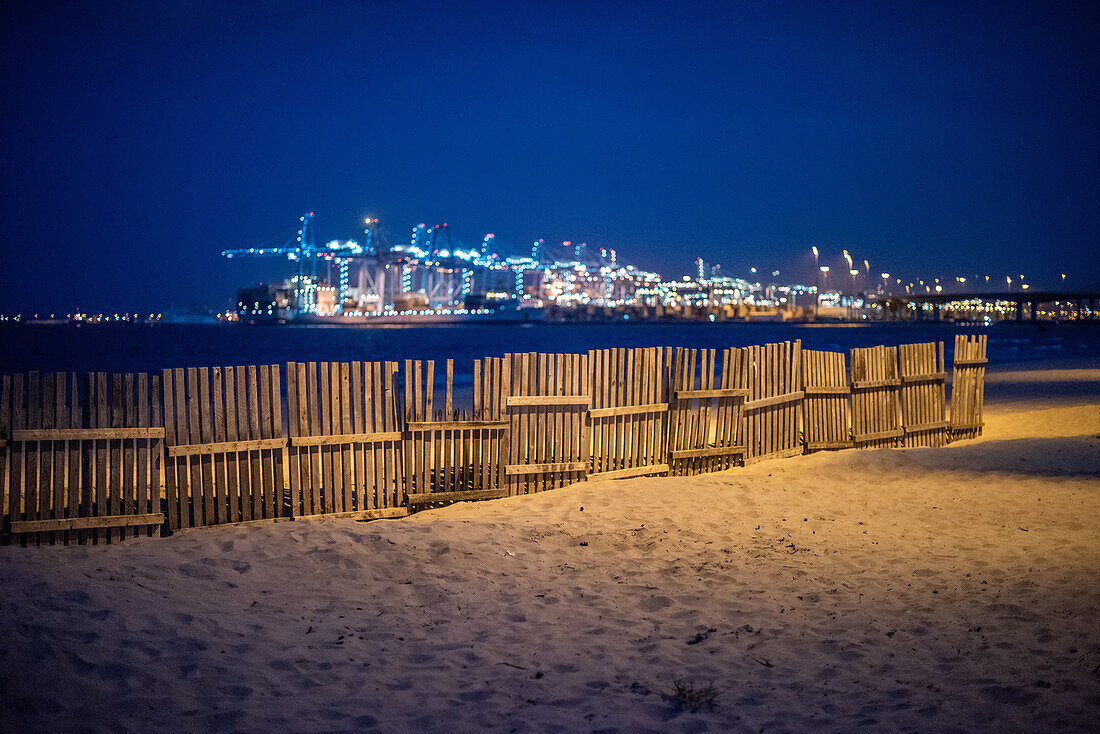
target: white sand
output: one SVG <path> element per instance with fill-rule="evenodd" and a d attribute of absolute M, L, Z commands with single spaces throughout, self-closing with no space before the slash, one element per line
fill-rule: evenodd
<path fill-rule="evenodd" d="M 104 548 L 0 549 L 0 656 L 1 726 L 14 731 L 837 731 L 1095 731 L 1100 717 L 1100 403 L 1062 405 L 1047 396 L 1040 403 L 990 409 L 986 436 L 942 449 L 852 451 L 804 456 L 715 475 L 583 484 L 533 497 L 458 505 L 400 521 L 312 521 L 202 530 Z M 716 691 L 715 707 L 690 714 L 664 699 L 678 680 Z"/>

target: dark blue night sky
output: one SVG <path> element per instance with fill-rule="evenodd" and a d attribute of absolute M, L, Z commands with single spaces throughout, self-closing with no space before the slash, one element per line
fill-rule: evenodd
<path fill-rule="evenodd" d="M 4 93 L 2 126 L 4 287 L 0 310 L 153 310 L 194 302 L 224 309 L 242 284 L 275 274 L 271 264 L 226 262 L 221 249 L 254 245 L 313 209 L 321 238 L 355 238 L 367 213 L 380 217 L 390 239 L 404 239 L 414 224 L 448 221 L 455 237 L 476 244 L 487 231 L 518 253 L 537 237 L 616 247 L 622 260 L 674 276 L 690 272 L 697 255 L 739 276 L 751 265 L 809 278 L 811 244 L 837 262 L 843 247 L 873 267 L 910 277 L 1025 273 L 1036 285 L 1100 286 L 1097 4 L 933 3 L 577 4 L 572 5 L 390 3 L 98 3 L 4 4 L 1 47 Z"/>

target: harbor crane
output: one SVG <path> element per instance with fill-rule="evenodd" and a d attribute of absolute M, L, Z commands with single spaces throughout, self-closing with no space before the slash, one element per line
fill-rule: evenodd
<path fill-rule="evenodd" d="M 306 292 L 308 275 L 316 282 L 318 263 L 335 265 L 339 272 L 338 310 L 354 300 L 356 311 L 364 308 L 382 311 L 399 300 L 400 294 L 411 291 L 415 280 L 429 302 L 441 305 L 453 303 L 471 294 L 475 273 L 499 265 L 494 234 L 486 235 L 479 248 L 467 247 L 451 237 L 447 223 L 431 226 L 417 225 L 409 245 L 392 244 L 383 236 L 379 219 L 367 216 L 361 244 L 353 240 L 342 242 L 337 239 L 319 247 L 314 232 L 314 213 L 310 212 L 300 217 L 297 224 L 276 234 L 254 247 L 223 250 L 222 255 L 229 259 L 237 257 L 283 257 L 297 263 L 297 278 L 295 282 L 295 307 L 308 313 L 315 308 Z"/>
<path fill-rule="evenodd" d="M 363 248 L 355 241 L 342 242 L 334 240 L 321 247 L 316 244 L 313 221 L 315 216 L 314 212 L 308 212 L 300 217 L 297 225 L 277 233 L 254 247 L 222 250 L 222 255 L 229 259 L 236 257 L 284 257 L 297 263 L 297 277 L 295 281 L 295 296 L 296 308 L 304 305 L 302 292 L 307 264 L 312 278 L 316 281 L 318 261 L 334 262 L 339 269 L 341 300 L 346 293 L 348 285 L 348 267 L 351 259 L 363 255 Z"/>

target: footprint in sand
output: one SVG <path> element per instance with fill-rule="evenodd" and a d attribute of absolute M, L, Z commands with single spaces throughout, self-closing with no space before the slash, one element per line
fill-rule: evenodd
<path fill-rule="evenodd" d="M 241 699 L 247 698 L 251 696 L 254 690 L 250 687 L 245 685 L 230 685 L 223 688 L 222 691 L 228 696 Z"/>
<path fill-rule="evenodd" d="M 222 569 L 230 569 L 241 575 L 251 570 L 251 565 L 246 562 L 229 559 L 222 559 L 204 558 L 198 561 L 183 564 L 179 567 L 179 571 L 182 575 L 192 578 L 206 580 L 217 580 L 221 575 Z"/>
<path fill-rule="evenodd" d="M 671 606 L 672 600 L 666 596 L 651 596 L 640 601 L 638 607 L 641 611 L 648 612 L 653 612 Z"/>

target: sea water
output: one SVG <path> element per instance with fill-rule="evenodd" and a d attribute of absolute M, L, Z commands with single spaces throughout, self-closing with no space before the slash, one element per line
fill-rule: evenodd
<path fill-rule="evenodd" d="M 846 351 L 854 347 L 944 340 L 949 364 L 955 334 L 989 334 L 988 356 L 992 365 L 1022 362 L 1100 361 L 1100 324 L 1027 324 L 1003 323 L 981 326 L 925 323 L 805 324 L 691 323 L 647 324 L 480 324 L 421 327 L 184 325 L 27 325 L 0 327 L 0 372 L 59 371 L 155 372 L 166 368 L 221 365 L 280 364 L 291 361 L 455 360 L 455 375 L 471 375 L 473 359 L 513 352 L 551 352 L 584 353 L 592 348 L 667 346 L 723 348 L 799 339 L 807 349 Z"/>

